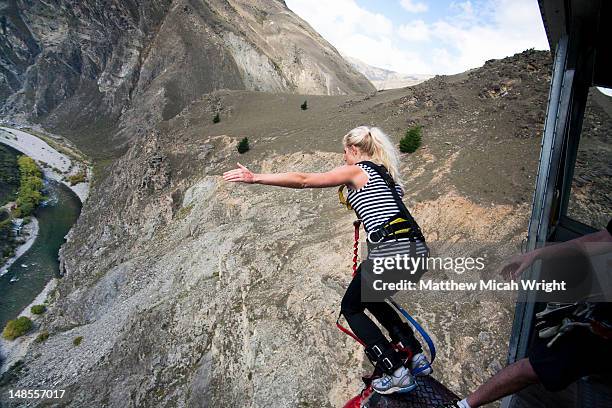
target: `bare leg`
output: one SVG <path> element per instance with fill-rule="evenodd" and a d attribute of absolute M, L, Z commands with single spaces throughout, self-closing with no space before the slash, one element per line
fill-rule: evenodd
<path fill-rule="evenodd" d="M 473 393 L 467 397 L 467 401 L 471 408 L 475 408 L 494 401 L 521 390 L 529 385 L 540 382 L 527 357 L 520 360 L 504 368 L 483 384 Z"/>

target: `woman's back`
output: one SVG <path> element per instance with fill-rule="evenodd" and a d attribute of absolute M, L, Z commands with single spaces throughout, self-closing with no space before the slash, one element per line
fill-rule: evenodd
<path fill-rule="evenodd" d="M 379 227 L 392 216 L 399 213 L 400 209 L 393 196 L 391 191 L 382 177 L 376 171 L 366 164 L 360 163 L 355 164 L 362 168 L 368 175 L 368 181 L 365 186 L 357 190 L 348 189 L 348 201 L 351 206 L 356 212 L 359 219 L 362 220 L 366 232 L 373 231 Z M 396 189 L 400 197 L 405 194 L 399 185 L 395 185 Z"/>

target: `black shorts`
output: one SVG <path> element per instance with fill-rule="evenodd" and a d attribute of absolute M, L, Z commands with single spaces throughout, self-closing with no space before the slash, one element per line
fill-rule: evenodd
<path fill-rule="evenodd" d="M 542 384 L 548 391 L 558 391 L 567 387 L 572 383 L 582 377 L 592 375 L 610 376 L 612 363 L 612 342 L 595 335 L 585 328 L 577 328 L 558 338 L 549 349 L 546 345 L 551 339 L 537 339 L 535 344 L 529 351 L 528 359 Z"/>

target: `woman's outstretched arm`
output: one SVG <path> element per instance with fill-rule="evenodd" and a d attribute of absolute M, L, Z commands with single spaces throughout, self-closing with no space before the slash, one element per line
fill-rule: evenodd
<path fill-rule="evenodd" d="M 253 173 L 245 167 L 238 163 L 238 168 L 233 170 L 228 171 L 223 174 L 224 181 L 251 183 L 270 185 L 292 188 L 319 188 L 339 186 L 345 184 L 354 185 L 355 180 L 359 177 L 364 175 L 359 167 L 352 165 L 346 165 L 338 167 L 328 172 L 322 173 L 303 173 L 295 172 L 279 173 L 259 174 Z"/>

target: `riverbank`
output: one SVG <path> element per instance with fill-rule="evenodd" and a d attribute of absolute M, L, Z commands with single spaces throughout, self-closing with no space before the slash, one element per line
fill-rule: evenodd
<path fill-rule="evenodd" d="M 0 270 L 0 276 L 4 275 L 8 271 L 9 267 L 23 255 L 34 243 L 38 235 L 39 229 L 38 220 L 32 216 L 30 222 L 22 228 L 21 234 L 26 236 L 25 242 L 16 248 L 15 255 L 7 260 L 4 264 Z"/>
<path fill-rule="evenodd" d="M 64 146 L 60 138 L 52 138 L 44 136 L 54 147 L 39 137 L 22 130 L 0 126 L 0 143 L 5 144 L 35 160 L 43 171 L 45 178 L 56 181 L 66 186 L 75 194 L 80 208 L 89 196 L 90 182 L 92 175 L 92 169 L 86 158 L 75 148 L 71 146 Z M 36 226 L 36 233 L 32 227 L 26 242 L 18 248 L 13 259 L 2 268 L 0 275 L 6 274 L 10 267 L 23 256 L 28 266 L 22 273 L 31 275 L 25 275 L 17 282 L 4 282 L 4 290 L 26 301 L 31 298 L 18 285 L 24 282 L 27 287 L 31 287 L 33 279 L 41 279 L 44 275 L 40 273 L 44 270 L 58 270 L 59 266 L 57 262 L 58 250 L 70 228 L 55 228 L 49 229 L 47 224 L 41 225 L 32 217 Z M 34 326 L 30 333 L 11 341 L 6 340 L 0 337 L 0 374 L 4 372 L 13 364 L 25 356 L 29 347 L 39 334 L 39 325 L 36 321 L 41 318 L 36 315 L 33 319 Z M 30 307 L 36 304 L 42 304 L 46 299 L 49 293 L 57 285 L 57 278 L 52 277 L 29 305 L 25 307 L 19 306 L 20 313 L 14 315 L 11 311 L 11 316 L 31 316 Z M 37 244 L 39 236 L 46 236 L 48 241 L 56 243 L 59 247 L 53 250 L 52 258 L 45 261 L 47 265 L 53 264 L 53 268 L 42 267 L 41 262 L 51 251 L 41 250 Z M 84 181 L 71 184 L 69 177 L 84 175 Z M 3 303 L 18 303 L 18 300 L 10 300 L 8 295 L 3 299 Z M 78 212 L 75 218 L 71 223 L 72 226 L 78 217 Z M 53 218 L 59 220 L 65 219 L 61 216 Z M 30 271 L 32 265 L 36 265 L 34 271 Z M 47 231 L 40 234 L 41 229 Z M 55 236 L 49 239 L 50 234 Z M 14 265 L 12 269 L 18 266 Z"/>
<path fill-rule="evenodd" d="M 40 164 L 45 177 L 55 180 L 64 184 L 72 190 L 78 196 L 83 204 L 89 195 L 89 190 L 90 186 L 89 181 L 92 175 L 91 167 L 84 162 L 59 151 L 37 136 L 33 135 L 22 130 L 0 126 L 0 142 L 13 148 L 32 158 Z M 82 172 L 86 173 L 86 181 L 73 185 L 65 179 L 71 176 L 75 176 Z"/>
<path fill-rule="evenodd" d="M 39 315 L 33 315 L 30 310 L 32 306 L 45 303 L 49 294 L 57 286 L 57 279 L 53 277 L 47 284 L 43 290 L 38 295 L 18 316 L 25 316 L 33 320 L 34 326 L 30 332 L 13 340 L 7 340 L 0 336 L 0 375 L 6 371 L 17 361 L 25 356 L 30 345 L 40 333 L 37 321 L 40 317 Z"/>

